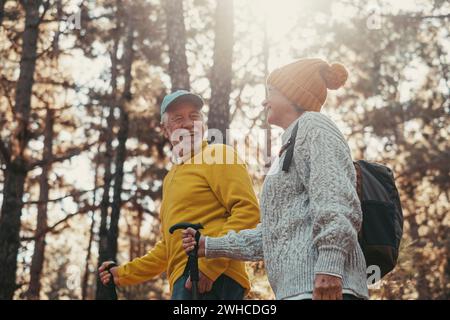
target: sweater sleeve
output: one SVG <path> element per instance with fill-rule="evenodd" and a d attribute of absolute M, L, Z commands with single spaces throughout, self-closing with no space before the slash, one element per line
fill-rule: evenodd
<path fill-rule="evenodd" d="M 121 286 L 126 285 L 135 285 L 149 280 L 165 271 L 167 267 L 166 247 L 164 239 L 158 241 L 154 248 L 147 253 L 146 255 L 142 256 L 120 266 L 118 270 L 119 279 L 119 283 Z"/>
<path fill-rule="evenodd" d="M 327 273 L 342 276 L 346 259 L 349 253 L 357 244 L 357 232 L 361 226 L 362 216 L 360 204 L 356 190 L 356 175 L 351 156 L 348 146 L 338 130 L 334 131 L 319 125 L 312 127 L 307 134 L 306 141 L 309 157 L 303 157 L 307 163 L 300 163 L 301 166 L 310 167 L 309 180 L 306 185 L 310 200 L 310 206 L 313 222 L 312 234 L 313 238 L 313 244 L 318 251 L 318 258 L 315 264 L 314 273 Z M 304 148 L 295 152 L 305 152 Z"/>
<path fill-rule="evenodd" d="M 264 260 L 263 251 L 262 230 L 261 223 L 259 223 L 256 228 L 243 230 L 237 233 L 235 231 L 231 231 L 226 235 L 222 237 L 206 237 L 205 242 L 206 258 L 222 257 L 226 257 L 238 260 L 255 261 Z"/>

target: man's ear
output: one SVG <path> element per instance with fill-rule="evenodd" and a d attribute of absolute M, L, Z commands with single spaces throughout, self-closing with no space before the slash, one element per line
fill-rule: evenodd
<path fill-rule="evenodd" d="M 165 124 L 161 124 L 161 129 L 164 137 L 169 140 L 170 136 Z"/>

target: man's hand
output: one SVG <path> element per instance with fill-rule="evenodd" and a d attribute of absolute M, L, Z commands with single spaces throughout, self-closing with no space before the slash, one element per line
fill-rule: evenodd
<path fill-rule="evenodd" d="M 315 278 L 313 296 L 313 300 L 343 300 L 342 285 L 342 279 L 336 276 L 329 275 L 325 274 L 317 274 Z"/>
<path fill-rule="evenodd" d="M 182 231 L 183 244 L 183 248 L 187 254 L 193 250 L 196 243 L 195 238 L 196 230 L 192 228 L 188 228 Z M 205 238 L 204 236 L 200 236 L 199 242 L 198 257 L 204 257 L 205 255 Z"/>
<path fill-rule="evenodd" d="M 104 285 L 108 284 L 111 279 L 111 275 L 112 274 L 113 276 L 115 285 L 119 286 L 119 280 L 118 273 L 117 271 L 118 267 L 114 267 L 110 269 L 111 274 L 106 270 L 106 267 L 110 264 L 114 262 L 110 261 L 106 261 L 101 264 L 101 265 L 98 270 L 101 281 Z"/>
<path fill-rule="evenodd" d="M 201 294 L 211 291 L 213 285 L 213 281 L 211 280 L 205 275 L 201 272 L 199 272 L 198 292 Z M 192 283 L 190 277 L 186 280 L 185 287 L 185 288 L 189 290 L 190 291 L 192 287 Z"/>

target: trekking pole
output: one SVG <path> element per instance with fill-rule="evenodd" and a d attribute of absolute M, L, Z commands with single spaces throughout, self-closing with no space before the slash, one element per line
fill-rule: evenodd
<path fill-rule="evenodd" d="M 180 229 L 194 228 L 197 231 L 195 235 L 196 244 L 193 250 L 188 253 L 189 258 L 187 263 L 189 271 L 190 278 L 192 283 L 192 300 L 198 300 L 198 283 L 199 279 L 198 260 L 198 250 L 199 240 L 201 235 L 198 230 L 204 227 L 200 224 L 194 224 L 188 223 L 182 222 L 184 223 L 179 223 L 174 225 L 170 227 L 169 231 L 172 235 L 175 230 Z"/>
<path fill-rule="evenodd" d="M 105 271 L 109 272 L 111 278 L 109 282 L 109 283 L 103 285 L 106 287 L 106 290 L 105 294 L 106 296 L 105 300 L 118 300 L 115 283 L 114 282 L 114 277 L 110 270 L 111 268 L 116 267 L 117 267 L 117 265 L 114 261 L 107 266 L 105 267 Z"/>

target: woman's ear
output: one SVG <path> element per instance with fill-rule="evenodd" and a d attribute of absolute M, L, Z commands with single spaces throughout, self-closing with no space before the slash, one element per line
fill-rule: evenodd
<path fill-rule="evenodd" d="M 296 104 L 292 104 L 293 108 L 294 108 L 298 115 L 299 116 L 301 116 L 306 110 L 300 106 Z"/>

